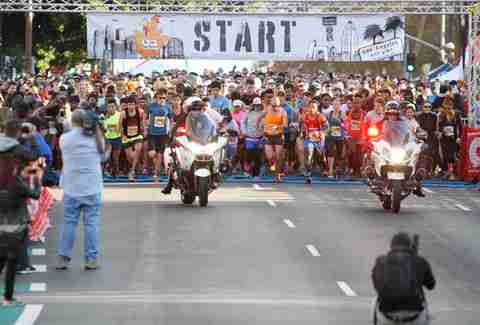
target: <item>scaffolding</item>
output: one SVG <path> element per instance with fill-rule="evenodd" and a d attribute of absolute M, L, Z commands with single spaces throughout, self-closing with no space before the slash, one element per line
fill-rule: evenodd
<path fill-rule="evenodd" d="M 477 0 L 429 0 L 425 1 L 415 0 L 361 0 L 357 1 L 337 0 L 244 0 L 240 1 L 232 0 L 82 0 L 78 1 L 66 0 L 0 0 L 0 12 L 53 12 L 86 13 L 90 12 L 101 13 L 140 13 L 163 14 L 167 13 L 178 14 L 287 14 L 285 13 L 304 15 L 333 14 L 331 15 L 348 14 L 389 14 L 393 13 L 411 15 L 458 15 L 469 14 L 469 8 L 477 4 Z"/>

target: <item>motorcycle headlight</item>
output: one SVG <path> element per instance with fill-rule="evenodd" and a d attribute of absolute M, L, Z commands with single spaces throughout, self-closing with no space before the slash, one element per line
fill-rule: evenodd
<path fill-rule="evenodd" d="M 392 148 L 391 153 L 391 159 L 392 163 L 396 164 L 400 164 L 404 162 L 407 158 L 407 153 L 404 149 L 398 148 Z"/>

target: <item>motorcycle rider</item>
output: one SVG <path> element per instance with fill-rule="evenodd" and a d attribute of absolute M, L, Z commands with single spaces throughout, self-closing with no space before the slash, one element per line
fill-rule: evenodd
<path fill-rule="evenodd" d="M 382 138 L 388 138 L 392 136 L 385 131 L 384 124 L 390 122 L 402 121 L 408 123 L 407 119 L 401 116 L 399 103 L 395 101 L 389 101 L 385 106 L 385 119 L 382 124 L 381 131 L 382 129 Z M 422 168 L 417 168 L 416 175 L 415 173 L 416 186 L 412 193 L 419 197 L 425 197 L 422 186 L 422 182 L 426 175 L 426 169 L 424 168 L 425 164 L 420 158 L 417 166 L 422 166 Z M 386 128 L 389 130 L 395 130 L 390 128 Z"/>
<path fill-rule="evenodd" d="M 425 325 L 430 323 L 430 317 L 423 287 L 431 290 L 435 289 L 436 281 L 429 263 L 424 257 L 418 255 L 418 245 L 410 237 L 407 233 L 400 232 L 392 238 L 390 252 L 386 255 L 382 255 L 377 258 L 372 273 L 372 281 L 378 296 L 375 301 L 373 315 L 373 325 L 393 325 L 397 324 L 410 325 Z"/>
<path fill-rule="evenodd" d="M 200 98 L 196 97 L 191 97 L 185 101 L 185 107 L 188 113 L 187 114 L 185 125 L 186 125 L 186 135 L 192 140 L 203 144 L 202 138 L 205 139 L 216 135 L 216 130 L 215 126 L 211 120 L 205 112 L 206 103 L 203 102 Z M 166 186 L 161 192 L 166 195 L 170 194 L 173 187 L 173 178 L 172 176 L 173 170 L 169 169 L 168 174 L 169 179 Z M 202 132 L 209 135 L 208 137 L 200 136 L 195 132 L 199 131 L 192 127 L 196 123 L 201 123 L 202 127 L 200 128 Z"/>

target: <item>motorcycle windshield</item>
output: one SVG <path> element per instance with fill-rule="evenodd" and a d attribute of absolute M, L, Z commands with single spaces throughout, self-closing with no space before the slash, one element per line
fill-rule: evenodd
<path fill-rule="evenodd" d="M 383 134 L 382 139 L 388 143 L 389 143 L 391 147 L 395 147 L 402 146 L 412 141 L 410 132 L 409 131 L 409 124 L 405 121 L 385 121 L 383 127 Z"/>
<path fill-rule="evenodd" d="M 188 127 L 188 132 L 190 135 L 190 140 L 196 142 L 200 144 L 205 145 L 212 141 L 212 139 L 215 134 L 215 127 L 212 122 L 204 112 L 194 111 L 189 114 L 187 123 Z"/>

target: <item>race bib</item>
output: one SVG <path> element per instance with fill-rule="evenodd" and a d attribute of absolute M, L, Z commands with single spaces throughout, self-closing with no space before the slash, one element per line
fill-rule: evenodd
<path fill-rule="evenodd" d="M 163 116 L 156 116 L 154 119 L 154 127 L 159 128 L 164 128 L 165 126 L 166 118 Z"/>
<path fill-rule="evenodd" d="M 108 125 L 107 128 L 109 132 L 115 132 L 117 127 L 115 126 L 117 125 Z"/>
<path fill-rule="evenodd" d="M 236 137 L 229 137 L 228 143 L 231 145 L 237 145 L 238 143 L 238 138 Z"/>
<path fill-rule="evenodd" d="M 355 131 L 359 131 L 360 129 L 360 123 L 361 122 L 357 121 L 352 120 L 351 125 L 351 130 Z"/>
<path fill-rule="evenodd" d="M 331 135 L 335 137 L 340 137 L 342 132 L 341 131 L 341 127 L 337 126 L 332 126 L 331 129 Z"/>
<path fill-rule="evenodd" d="M 321 132 L 317 131 L 313 131 L 309 132 L 309 138 L 313 141 L 320 141 L 322 137 Z"/>
<path fill-rule="evenodd" d="M 444 135 L 448 137 L 454 136 L 454 127 L 452 126 L 447 126 L 443 128 Z"/>
<path fill-rule="evenodd" d="M 136 126 L 128 126 L 127 131 L 127 135 L 128 137 L 132 137 L 138 135 L 138 127 Z"/>

